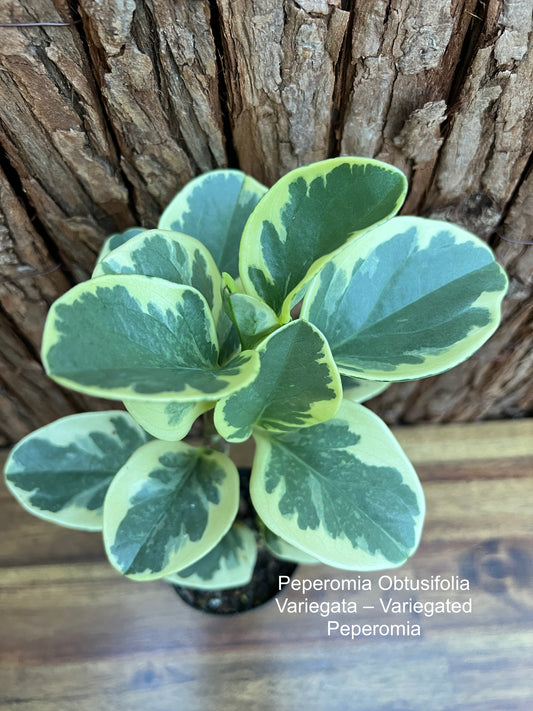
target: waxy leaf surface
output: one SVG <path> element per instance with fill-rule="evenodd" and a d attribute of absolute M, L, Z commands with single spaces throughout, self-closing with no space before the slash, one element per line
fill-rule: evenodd
<path fill-rule="evenodd" d="M 394 167 L 374 160 L 359 158 L 335 158 L 294 170 L 279 180 L 268 192 L 254 211 L 245 227 L 240 250 L 239 265 L 241 279 L 245 292 L 265 301 L 284 322 L 289 321 L 289 312 L 294 300 L 303 287 L 335 253 L 357 235 L 393 216 L 399 209 L 405 197 L 407 186 L 405 176 Z"/>
<path fill-rule="evenodd" d="M 167 577 L 168 581 L 174 584 L 196 589 L 227 589 L 247 585 L 251 580 L 257 556 L 257 547 L 254 533 L 245 525 L 239 522 L 235 522 L 232 527 L 215 547 L 201 559 L 184 569 Z"/>
<path fill-rule="evenodd" d="M 210 251 L 220 271 L 226 271 L 235 278 L 238 274 L 238 260 L 239 246 L 243 229 L 247 219 L 267 189 L 255 180 L 236 170 L 215 170 L 200 176 L 188 183 L 176 196 L 162 214 L 158 226 L 161 229 L 173 230 L 185 233 L 200 240 Z"/>
<path fill-rule="evenodd" d="M 101 260 L 95 269 L 93 277 L 109 274 L 134 274 L 157 277 L 179 284 L 194 287 L 204 296 L 215 318 L 221 310 L 222 303 L 221 298 L 222 282 L 220 274 L 211 255 L 201 242 L 185 234 L 166 230 L 149 230 L 141 232 Z"/>
<path fill-rule="evenodd" d="M 117 233 L 113 234 L 104 241 L 97 259 L 95 270 L 98 269 L 99 263 L 112 251 L 128 241 L 138 234 L 144 231 L 144 227 L 131 227 L 121 233 Z"/>
<path fill-rule="evenodd" d="M 215 408 L 215 425 L 219 433 L 229 441 L 242 441 L 250 437 L 254 426 L 276 431 L 283 431 L 309 426 L 328 419 L 336 413 L 340 405 L 342 390 L 339 376 L 331 355 L 328 345 L 319 331 L 304 321 L 296 320 L 277 330 L 265 339 L 257 348 L 260 358 L 260 373 L 249 386 L 218 402 Z"/>
<path fill-rule="evenodd" d="M 262 301 L 243 293 L 224 293 L 224 304 L 227 312 L 235 325 L 241 344 L 244 349 L 254 348 L 257 344 L 271 332 L 280 326 L 280 322 L 270 307 Z"/>
<path fill-rule="evenodd" d="M 48 315 L 43 336 L 43 360 L 47 373 L 58 382 L 75 390 L 114 399 L 206 401 L 222 397 L 249 383 L 258 372 L 258 356 L 253 352 L 243 352 L 223 367 L 218 366 L 219 349 L 213 319 L 204 297 L 194 288 L 173 284 L 163 279 L 134 275 L 108 275 L 77 285 L 54 303 Z"/>
<path fill-rule="evenodd" d="M 442 372 L 465 360 L 487 340 L 497 328 L 500 318 L 500 305 L 507 288 L 507 279 L 501 267 L 495 262 L 491 251 L 483 242 L 464 230 L 449 223 L 401 216 L 386 223 L 351 245 L 326 266 L 309 288 L 303 303 L 301 316 L 313 323 L 325 334 L 341 373 L 361 378 L 389 381 L 414 379 Z"/>
<path fill-rule="evenodd" d="M 187 436 L 195 420 L 205 412 L 214 407 L 214 403 L 209 401 L 187 402 L 178 401 L 136 400 L 125 400 L 124 404 L 131 415 L 144 429 L 156 438 L 167 441 L 175 441 L 180 440 Z"/>
<path fill-rule="evenodd" d="M 401 565 L 415 550 L 419 542 L 424 512 L 423 492 L 411 464 L 386 426 L 377 416 L 359 404 L 344 401 L 337 417 L 313 427 L 289 433 L 276 434 L 258 430 L 254 431 L 257 447 L 253 465 L 250 489 L 253 504 L 260 517 L 273 532 L 317 559 L 336 567 L 352 570 L 377 570 Z"/>
<path fill-rule="evenodd" d="M 58 420 L 33 432 L 20 441 L 10 453 L 5 469 L 6 482 L 9 489 L 23 506 L 36 516 L 70 528 L 90 530 L 102 530 L 103 501 L 111 480 L 132 454 L 151 438 L 132 419 L 128 414 L 120 411 L 107 411 L 72 415 Z"/>
<path fill-rule="evenodd" d="M 138 450 L 115 477 L 108 491 L 104 506 L 104 541 L 111 564 L 124 574 L 135 579 L 146 580 L 163 577 L 189 566 L 213 549 L 230 528 L 237 513 L 239 498 L 239 477 L 236 467 L 230 459 L 221 453 L 203 448 L 195 448 L 180 442 L 173 443 L 153 441 Z"/>
<path fill-rule="evenodd" d="M 319 561 L 295 546 L 289 543 L 279 536 L 274 533 L 267 527 L 263 525 L 261 528 L 266 547 L 273 555 L 279 559 L 300 564 L 317 564 Z"/>
<path fill-rule="evenodd" d="M 106 256 L 94 270 L 93 277 L 109 274 L 136 274 L 157 277 L 175 283 L 193 287 L 203 295 L 212 313 L 220 346 L 219 362 L 225 363 L 238 351 L 239 341 L 234 325 L 222 307 L 222 277 L 209 251 L 199 240 L 181 233 L 165 230 L 147 230 L 139 234 Z"/>

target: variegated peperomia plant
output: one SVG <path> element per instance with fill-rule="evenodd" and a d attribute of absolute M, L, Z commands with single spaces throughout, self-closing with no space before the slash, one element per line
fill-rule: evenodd
<path fill-rule="evenodd" d="M 368 158 L 337 158 L 292 171 L 269 190 L 237 170 L 218 170 L 196 178 L 175 197 L 162 216 L 157 230 L 131 229 L 107 239 L 91 279 L 74 287 L 52 306 L 44 330 L 42 356 L 47 373 L 57 382 L 76 391 L 123 402 L 127 409 L 69 416 L 33 432 L 13 449 L 6 467 L 7 486 L 30 512 L 68 527 L 102 531 L 107 553 L 114 568 L 137 581 L 164 578 L 193 587 L 222 588 L 246 584 L 253 570 L 258 536 L 278 558 L 302 562 L 319 561 L 348 570 L 366 571 L 400 566 L 419 544 L 425 500 L 415 471 L 386 425 L 360 403 L 392 383 L 429 376 L 447 370 L 470 356 L 496 329 L 508 280 L 485 243 L 455 225 L 420 218 L 395 217 L 406 195 L 406 177 L 396 168 Z M 252 438 L 256 441 L 249 491 L 259 520 L 256 533 L 236 520 L 240 497 L 238 470 L 228 455 L 229 445 Z M 199 417 L 209 426 L 201 447 L 183 441 Z"/>

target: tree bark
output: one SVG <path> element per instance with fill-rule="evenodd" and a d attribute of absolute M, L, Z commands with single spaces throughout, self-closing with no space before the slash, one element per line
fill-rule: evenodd
<path fill-rule="evenodd" d="M 0 7 L 0 31 L 0 329 L 0 404 L 4 417 L 0 424 L 0 445 L 8 444 L 38 426 L 76 410 L 111 405 L 65 391 L 46 379 L 39 362 L 40 335 L 49 304 L 73 284 L 88 277 L 102 241 L 109 234 L 135 224 L 153 228 L 163 207 L 184 183 L 201 172 L 224 166 L 238 167 L 269 185 L 292 168 L 333 155 L 364 155 L 388 161 L 405 171 L 412 185 L 403 212 L 453 220 L 487 240 L 510 275 L 511 286 L 500 330 L 473 358 L 449 373 L 414 383 L 394 385 L 372 405 L 389 422 L 465 420 L 529 414 L 533 405 L 533 253 L 532 242 L 533 52 L 531 45 L 533 0 L 445 0 L 441 3 L 412 0 L 202 0 L 190 3 L 161 0 L 5 0 Z"/>

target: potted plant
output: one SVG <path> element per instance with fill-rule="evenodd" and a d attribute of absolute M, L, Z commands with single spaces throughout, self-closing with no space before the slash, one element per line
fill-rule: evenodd
<path fill-rule="evenodd" d="M 12 450 L 5 469 L 7 485 L 23 506 L 38 516 L 68 527 L 102 531 L 109 562 L 119 571 L 136 580 L 166 579 L 193 588 L 230 588 L 248 583 L 254 568 L 258 540 L 282 560 L 319 561 L 344 570 L 365 571 L 398 567 L 416 550 L 424 517 L 424 495 L 415 471 L 385 423 L 360 403 L 393 382 L 427 377 L 453 367 L 476 351 L 497 328 L 508 280 L 485 243 L 452 223 L 397 216 L 408 187 L 400 170 L 376 160 L 349 157 L 327 160 L 289 172 L 269 190 L 237 170 L 218 170 L 202 175 L 184 187 L 165 210 L 156 229 L 133 228 L 107 239 L 91 279 L 72 288 L 53 304 L 44 327 L 42 357 L 47 374 L 60 384 L 80 392 L 123 402 L 127 409 L 72 415 L 31 433 Z M 231 447 L 252 437 L 256 445 L 248 488 L 254 513 L 236 521 L 240 500 L 248 494 L 231 457 Z M 187 439 L 194 423 L 204 425 L 196 445 Z"/>

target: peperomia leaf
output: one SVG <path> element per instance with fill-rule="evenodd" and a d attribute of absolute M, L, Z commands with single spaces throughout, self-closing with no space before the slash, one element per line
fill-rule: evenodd
<path fill-rule="evenodd" d="M 176 283 L 193 287 L 199 291 L 205 298 L 213 315 L 217 317 L 222 307 L 222 279 L 210 253 L 201 242 L 187 235 L 176 232 L 161 230 L 148 230 L 142 232 L 114 250 L 101 260 L 95 269 L 93 277 L 101 276 L 105 274 L 134 274 L 157 277 Z"/>
<path fill-rule="evenodd" d="M 144 429 L 156 438 L 167 441 L 175 441 L 180 440 L 187 436 L 195 420 L 205 412 L 213 408 L 215 403 L 209 401 L 189 402 L 176 401 L 136 400 L 125 400 L 124 404 L 131 415 Z"/>
<path fill-rule="evenodd" d="M 21 504 L 36 516 L 70 528 L 92 530 L 102 530 L 102 511 L 105 494 L 112 479 L 133 453 L 151 438 L 127 414 L 120 411 L 107 411 L 72 415 L 60 419 L 31 433 L 19 442 L 10 453 L 5 469 L 6 482 L 9 489 Z"/>
<path fill-rule="evenodd" d="M 236 170 L 216 170 L 200 176 L 188 183 L 176 196 L 162 214 L 158 225 L 160 229 L 174 230 L 188 234 L 202 242 L 211 253 L 220 271 L 224 271 L 235 277 L 238 273 L 238 259 L 239 245 L 243 229 L 247 219 L 267 189 L 255 180 Z"/>
<path fill-rule="evenodd" d="M 249 386 L 216 403 L 214 420 L 216 429 L 228 441 L 238 442 L 249 438 L 255 425 L 275 432 L 311 426 L 333 416 L 339 408 L 342 395 L 340 379 L 327 343 L 317 329 L 304 321 L 296 320 L 277 330 L 264 340 L 257 349 L 260 357 L 260 373 Z"/>
<path fill-rule="evenodd" d="M 96 262 L 95 269 L 96 270 L 101 260 L 105 258 L 110 252 L 128 241 L 138 234 L 144 231 L 144 227 L 131 227 L 121 233 L 115 233 L 106 239 L 102 246 Z"/>
<path fill-rule="evenodd" d="M 275 534 L 267 527 L 263 524 L 260 528 L 267 548 L 273 555 L 279 559 L 300 564 L 318 564 L 318 560 L 291 544 Z"/>
<path fill-rule="evenodd" d="M 167 577 L 168 581 L 174 584 L 196 589 L 227 589 L 247 585 L 251 580 L 257 556 L 257 547 L 254 533 L 245 525 L 239 522 L 235 522 L 232 527 L 215 547 L 201 559 L 184 569 Z"/>
<path fill-rule="evenodd" d="M 264 338 L 280 326 L 280 322 L 270 307 L 262 301 L 243 293 L 230 293 L 226 290 L 224 294 L 224 303 L 226 310 L 236 327 L 243 349 L 253 348 Z"/>
<path fill-rule="evenodd" d="M 194 288 L 173 284 L 160 278 L 132 275 L 108 275 L 77 285 L 54 303 L 48 315 L 43 336 L 43 360 L 47 373 L 59 383 L 75 390 L 113 399 L 206 401 L 223 397 L 251 382 L 258 372 L 259 360 L 257 353 L 249 351 L 241 353 L 223 367 L 218 366 L 219 349 L 212 316 L 204 297 Z"/>
<path fill-rule="evenodd" d="M 148 230 L 142 232 L 106 256 L 97 266 L 93 274 L 93 278 L 106 274 L 135 274 L 158 277 L 174 283 L 190 286 L 198 290 L 205 298 L 213 316 L 222 353 L 219 362 L 224 363 L 234 355 L 239 345 L 238 336 L 232 323 L 222 306 L 222 277 L 209 251 L 199 240 L 182 233 L 164 230 Z"/>
<path fill-rule="evenodd" d="M 384 423 L 374 414 L 359 404 L 344 401 L 338 415 L 327 422 L 295 432 L 278 434 L 257 430 L 253 433 L 257 444 L 250 485 L 250 492 L 255 509 L 268 527 L 275 533 L 317 559 L 337 567 L 352 570 L 372 570 L 400 566 L 415 550 L 419 542 L 424 514 L 423 492 L 415 472 L 399 445 Z"/>
<path fill-rule="evenodd" d="M 204 448 L 195 448 L 180 442 L 173 443 L 153 441 L 139 449 L 118 473 L 108 490 L 104 506 L 104 541 L 107 554 L 113 566 L 127 576 L 140 580 L 148 580 L 166 576 L 192 564 L 213 549 L 230 528 L 236 515 L 239 501 L 239 478 L 237 469 L 231 460 L 222 453 Z"/>
<path fill-rule="evenodd" d="M 324 161 L 292 171 L 278 181 L 268 192 L 254 211 L 244 229 L 240 251 L 239 268 L 243 287 L 246 292 L 263 300 L 286 322 L 294 299 L 304 286 L 336 252 L 357 235 L 393 216 L 399 209 L 406 195 L 407 186 L 405 175 L 393 167 L 375 160 L 360 158 L 337 158 Z"/>
<path fill-rule="evenodd" d="M 343 390 L 343 397 L 354 402 L 362 403 L 378 395 L 388 388 L 392 384 L 388 382 L 364 380 L 342 375 L 341 379 Z"/>
<path fill-rule="evenodd" d="M 444 222 L 402 216 L 390 221 L 348 247 L 327 265 L 309 288 L 300 315 L 316 325 L 325 334 L 341 373 L 361 378 L 392 381 L 418 378 L 442 372 L 465 360 L 487 340 L 497 328 L 500 318 L 500 305 L 507 288 L 506 274 L 495 261 L 489 248 L 480 240 L 459 227 Z"/>

